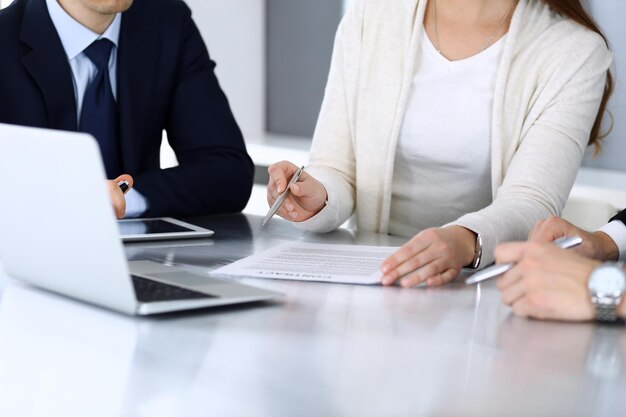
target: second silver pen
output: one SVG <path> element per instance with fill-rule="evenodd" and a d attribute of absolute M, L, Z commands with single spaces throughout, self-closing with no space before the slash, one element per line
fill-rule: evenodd
<path fill-rule="evenodd" d="M 475 284 L 498 276 L 503 274 L 512 268 L 516 264 L 510 263 L 504 264 L 497 264 L 486 268 L 476 273 L 465 280 L 466 285 Z M 580 245 L 584 240 L 579 236 L 574 236 L 572 237 L 565 237 L 556 239 L 553 243 L 563 249 L 569 249 Z"/>

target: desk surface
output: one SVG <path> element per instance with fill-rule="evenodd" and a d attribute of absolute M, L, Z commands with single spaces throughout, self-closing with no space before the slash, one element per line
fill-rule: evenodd
<path fill-rule="evenodd" d="M 151 318 L 127 317 L 4 280 L 0 309 L 0 416 L 144 416 L 148 417 L 205 416 L 359 416 L 610 416 L 626 414 L 626 330 L 589 324 L 560 324 L 517 319 L 502 305 L 493 283 L 470 288 L 458 283 L 435 289 L 406 289 L 246 279 L 246 283 L 286 293 L 285 302 L 225 308 Z M 206 271 L 282 242 L 297 239 L 326 242 L 397 245 L 403 243 L 395 238 L 370 234 L 354 235 L 344 229 L 328 235 L 307 234 L 278 219 L 262 230 L 259 216 L 230 215 L 201 219 L 196 222 L 217 232 L 214 239 L 174 244 L 128 244 L 128 258 L 154 260 Z"/>

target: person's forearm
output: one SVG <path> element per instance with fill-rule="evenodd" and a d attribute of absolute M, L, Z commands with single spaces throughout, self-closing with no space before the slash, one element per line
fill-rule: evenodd
<path fill-rule="evenodd" d="M 158 169 L 135 174 L 135 188 L 149 201 L 149 209 L 142 215 L 155 217 L 166 216 L 178 216 L 182 217 L 235 212 L 241 211 L 245 207 L 252 189 L 254 165 L 243 150 L 239 153 L 234 151 L 211 154 L 209 149 L 208 154 L 191 161 L 186 160 L 176 167 L 162 170 Z"/>
<path fill-rule="evenodd" d="M 593 257 L 599 260 L 616 261 L 619 257 L 619 250 L 616 244 L 610 236 L 606 233 L 602 231 L 598 231 L 593 233 L 598 239 L 598 246 L 599 253 Z"/>
<path fill-rule="evenodd" d="M 460 254 L 463 266 L 467 266 L 471 264 L 475 256 L 476 244 L 476 233 L 475 233 L 467 228 L 460 226 L 450 226 L 450 229 L 454 231 L 460 243 L 462 250 L 462 254 Z"/>

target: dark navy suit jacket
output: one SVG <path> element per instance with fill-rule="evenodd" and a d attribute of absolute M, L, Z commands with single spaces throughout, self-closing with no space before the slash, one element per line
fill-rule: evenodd
<path fill-rule="evenodd" d="M 612 218 L 611 217 L 610 221 L 616 220 L 620 221 L 625 224 L 626 224 L 626 210 L 623 210 Z"/>
<path fill-rule="evenodd" d="M 246 151 L 242 136 L 214 73 L 214 64 L 191 17 L 191 12 L 182 0 L 135 0 L 130 9 L 123 14 L 118 53 L 118 82 L 117 101 L 119 110 L 121 145 L 124 171 L 134 176 L 136 189 L 149 200 L 148 216 L 172 215 L 183 216 L 239 211 L 245 206 L 250 195 L 253 176 L 253 165 Z M 44 0 L 16 0 L 12 5 L 0 12 L 0 123 L 5 123 L 73 131 L 77 131 L 76 108 L 71 69 L 59 37 L 51 20 Z M 159 167 L 159 152 L 164 128 L 180 165 L 163 171 Z"/>

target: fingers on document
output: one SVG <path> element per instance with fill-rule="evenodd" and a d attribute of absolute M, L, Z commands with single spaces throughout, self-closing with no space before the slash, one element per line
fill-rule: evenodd
<path fill-rule="evenodd" d="M 383 284 L 389 285 L 401 278 L 400 284 L 405 287 L 417 285 L 432 275 L 437 274 L 441 271 L 435 269 L 436 265 L 431 265 L 435 259 L 434 258 L 433 254 L 426 251 L 424 251 L 408 258 L 404 258 L 403 262 L 396 264 L 396 267 L 385 274 L 383 278 Z"/>
<path fill-rule="evenodd" d="M 445 284 L 452 281 L 457 277 L 460 272 L 461 271 L 457 269 L 451 268 L 438 275 L 433 276 L 426 281 L 428 286 L 437 286 Z"/>
<path fill-rule="evenodd" d="M 419 268 L 432 261 L 433 257 L 425 251 L 428 248 L 429 244 L 419 239 L 413 239 L 384 261 L 380 268 L 383 275 L 381 282 L 385 285 L 391 285 L 403 276 Z"/>
<path fill-rule="evenodd" d="M 403 287 L 412 287 L 424 283 L 430 286 L 442 285 L 451 281 L 457 277 L 460 271 L 460 267 L 453 265 L 454 260 L 449 258 L 444 251 L 437 250 L 437 245 L 434 245 L 430 239 L 424 239 L 423 236 L 418 235 L 400 249 L 386 260 L 381 267 L 381 271 L 383 274 L 381 281 L 383 285 L 392 285 L 397 282 Z"/>
<path fill-rule="evenodd" d="M 435 259 L 427 263 L 420 264 L 415 270 L 404 275 L 400 280 L 400 285 L 405 288 L 413 287 L 433 278 L 437 276 L 446 269 L 443 260 L 439 259 Z"/>

